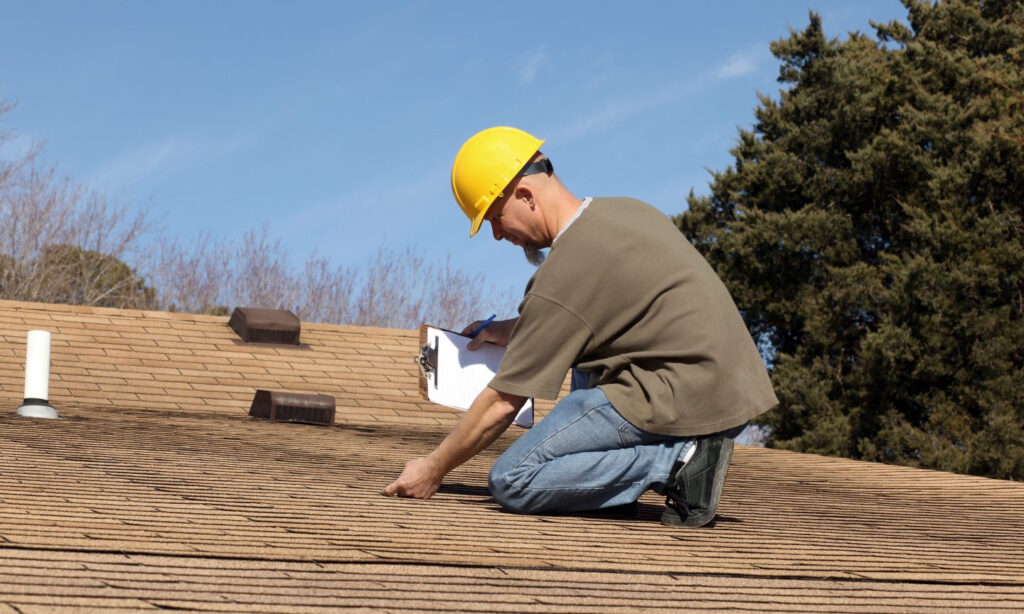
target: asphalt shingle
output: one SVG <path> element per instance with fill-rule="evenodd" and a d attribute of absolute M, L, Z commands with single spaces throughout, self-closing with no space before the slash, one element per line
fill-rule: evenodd
<path fill-rule="evenodd" d="M 226 612 L 423 611 L 610 612 L 683 607 L 690 611 L 754 610 L 855 612 L 1024 611 L 1024 484 L 740 446 L 735 455 L 716 524 L 705 530 L 676 530 L 657 523 L 662 501 L 646 494 L 635 517 L 511 515 L 500 510 L 486 491 L 487 467 L 517 434 L 515 429 L 451 475 L 434 500 L 387 499 L 378 494 L 410 458 L 429 452 L 460 416 L 417 397 L 416 331 L 303 324 L 301 347 L 244 345 L 221 317 L 0 302 L 0 396 L 7 408 L 0 422 L 0 612 L 133 611 L 166 608 Z M 25 332 L 38 327 L 53 332 L 51 399 L 62 421 L 25 420 L 14 413 L 22 397 Z M 256 388 L 331 394 L 338 405 L 333 427 L 275 423 L 246 416 Z"/>

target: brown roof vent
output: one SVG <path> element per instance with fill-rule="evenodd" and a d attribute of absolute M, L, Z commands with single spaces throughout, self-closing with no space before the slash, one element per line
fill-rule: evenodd
<path fill-rule="evenodd" d="M 249 412 L 249 416 L 283 422 L 296 422 L 321 425 L 333 425 L 335 415 L 335 401 L 333 397 L 325 395 L 257 390 Z"/>
<path fill-rule="evenodd" d="M 233 311 L 228 324 L 244 341 L 253 342 L 286 344 L 299 345 L 300 321 L 298 317 L 286 310 L 253 308 L 249 307 L 238 307 Z"/>

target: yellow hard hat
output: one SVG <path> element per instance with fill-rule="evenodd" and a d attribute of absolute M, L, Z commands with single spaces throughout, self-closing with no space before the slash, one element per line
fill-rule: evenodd
<path fill-rule="evenodd" d="M 452 191 L 459 206 L 471 222 L 471 237 L 477 233 L 489 208 L 536 153 L 544 141 L 516 128 L 506 127 L 492 127 L 476 134 L 465 142 L 456 156 L 451 173 Z"/>

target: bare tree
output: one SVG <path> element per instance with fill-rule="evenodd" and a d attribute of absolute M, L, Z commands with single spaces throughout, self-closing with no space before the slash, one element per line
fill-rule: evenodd
<path fill-rule="evenodd" d="M 0 154 L 0 298 L 19 300 L 167 310 L 225 315 L 236 305 L 290 309 L 305 321 L 410 328 L 425 322 L 458 329 L 485 312 L 516 304 L 513 293 L 486 285 L 482 275 L 473 276 L 451 265 L 450 258 L 439 265 L 410 248 L 398 252 L 382 245 L 360 268 L 338 266 L 313 252 L 302 265 L 295 266 L 279 240 L 271 237 L 266 226 L 233 241 L 201 235 L 186 243 L 154 231 L 147 220 L 147 211 L 113 203 L 103 194 L 58 176 L 54 167 L 43 167 L 38 159 L 41 147 L 35 143 L 26 152 L 7 158 Z M 0 119 L 14 107 L 0 100 Z M 10 141 L 11 134 L 0 132 L 0 145 Z M 131 262 L 146 275 L 138 274 L 127 262 Z"/>
<path fill-rule="evenodd" d="M 341 323 L 349 323 L 354 322 L 352 303 L 356 275 L 351 270 L 333 265 L 326 259 L 320 257 L 314 252 L 306 262 L 303 271 L 301 295 L 305 302 L 297 311 L 306 319 L 310 321 Z"/>
<path fill-rule="evenodd" d="M 187 247 L 183 247 L 178 240 L 160 236 L 143 265 L 157 291 L 157 307 L 170 311 L 224 315 L 228 309 L 222 298 L 223 290 L 227 283 L 228 273 L 223 265 L 229 258 L 225 244 L 215 241 L 205 234 L 201 234 Z"/>
<path fill-rule="evenodd" d="M 451 328 L 460 327 L 498 305 L 512 307 L 515 299 L 511 291 L 501 292 L 485 284 L 482 275 L 473 276 L 452 266 L 449 259 L 442 264 L 433 263 L 411 248 L 399 251 L 382 246 L 358 269 L 336 266 L 314 252 L 299 269 L 292 266 L 279 240 L 272 239 L 265 228 L 248 233 L 236 243 L 204 239 L 185 246 L 164 240 L 154 254 L 150 269 L 154 287 L 158 288 L 157 303 L 164 309 L 203 313 L 225 314 L 234 306 L 246 306 L 289 309 L 305 321 L 352 324 L 369 326 L 411 328 L 425 322 Z"/>
<path fill-rule="evenodd" d="M 150 307 L 152 294 L 123 259 L 130 256 L 148 227 L 145 210 L 133 212 L 126 205 L 112 203 L 104 194 L 88 190 L 66 178 L 58 178 L 54 167 L 43 167 L 38 159 L 41 146 L 34 144 L 25 152 L 0 160 L 0 295 L 9 299 L 46 302 L 74 302 L 79 304 L 136 307 Z M 0 118 L 13 107 L 9 104 L 0 103 Z M 10 141 L 10 133 L 2 133 L 0 137 L 0 145 Z"/>

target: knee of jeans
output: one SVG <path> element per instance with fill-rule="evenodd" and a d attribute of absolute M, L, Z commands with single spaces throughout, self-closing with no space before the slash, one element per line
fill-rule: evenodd
<path fill-rule="evenodd" d="M 496 463 L 488 475 L 488 483 L 489 489 L 494 499 L 502 508 L 515 513 L 527 514 L 536 512 L 522 490 L 515 487 L 507 478 L 507 474 L 501 471 Z"/>

